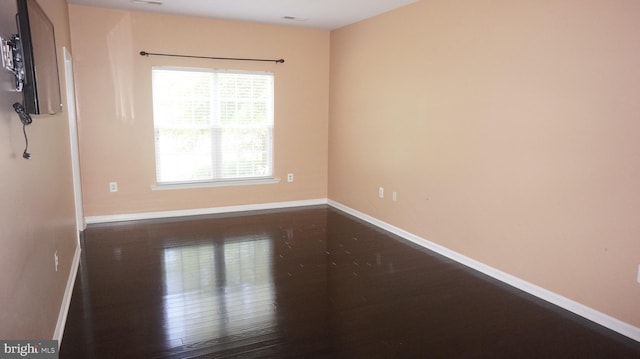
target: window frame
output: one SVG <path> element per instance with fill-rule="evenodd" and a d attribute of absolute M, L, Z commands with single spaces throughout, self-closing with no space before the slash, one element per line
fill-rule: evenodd
<path fill-rule="evenodd" d="M 275 75 L 272 71 L 239 70 L 193 67 L 171 66 L 153 65 L 151 69 L 152 91 L 152 114 L 154 137 L 154 154 L 155 184 L 151 186 L 153 190 L 182 189 L 190 188 L 252 185 L 280 183 L 280 179 L 274 178 L 275 168 Z M 266 153 L 267 157 L 267 174 L 263 176 L 253 176 L 225 178 L 221 176 L 221 169 L 223 165 L 216 156 L 223 149 L 221 143 L 214 140 L 226 128 L 251 128 L 251 125 L 224 125 L 221 114 L 221 104 L 225 99 L 218 94 L 220 83 L 216 80 L 214 87 L 211 92 L 217 94 L 211 96 L 209 102 L 217 108 L 210 113 L 209 124 L 205 127 L 211 131 L 210 138 L 213 147 L 210 154 L 211 178 L 203 179 L 188 180 L 160 181 L 160 164 L 158 146 L 158 129 L 163 127 L 157 123 L 155 115 L 156 107 L 153 79 L 155 70 L 163 70 L 180 72 L 210 73 L 215 75 L 220 74 L 233 74 L 266 75 L 270 76 L 271 85 L 268 99 L 265 103 L 267 107 L 267 122 L 265 126 L 257 126 L 268 130 L 268 137 Z M 191 129 L 198 129 L 200 125 L 191 125 Z M 242 102 L 236 97 L 235 104 Z M 174 126 L 178 128 L 182 126 Z"/>

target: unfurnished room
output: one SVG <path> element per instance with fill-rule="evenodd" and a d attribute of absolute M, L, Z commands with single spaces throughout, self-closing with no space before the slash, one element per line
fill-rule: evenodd
<path fill-rule="evenodd" d="M 210 0 L 1 0 L 0 5 L 1 50 L 0 87 L 0 358 L 396 358 L 640 358 L 640 34 L 640 2 L 633 0 L 479 0 Z"/>

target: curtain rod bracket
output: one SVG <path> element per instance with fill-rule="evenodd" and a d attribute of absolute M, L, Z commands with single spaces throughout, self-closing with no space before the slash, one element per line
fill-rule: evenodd
<path fill-rule="evenodd" d="M 183 55 L 169 54 L 155 53 L 151 53 L 144 51 L 140 51 L 140 56 L 167 56 L 172 57 L 195 58 L 206 59 L 221 60 L 225 60 L 248 61 L 272 62 L 277 63 L 283 63 L 286 61 L 283 59 L 262 59 L 240 58 L 214 57 L 202 56 Z"/>

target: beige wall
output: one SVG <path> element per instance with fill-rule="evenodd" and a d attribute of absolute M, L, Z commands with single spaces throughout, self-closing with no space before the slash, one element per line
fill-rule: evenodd
<path fill-rule="evenodd" d="M 636 326 L 640 326 L 640 285 L 636 282 L 640 253 L 640 82 L 640 2 L 634 0 L 438 1 L 424 0 L 408 7 L 331 32 L 329 198 Z M 379 185 L 385 188 L 387 195 L 383 200 L 377 197 Z M 391 201 L 390 192 L 397 191 L 398 201 Z"/>
<path fill-rule="evenodd" d="M 21 95 L 11 90 L 14 80 L 8 71 L 0 69 L 0 176 L 0 306 L 0 339 L 52 339 L 77 244 L 69 145 L 68 119 L 65 111 L 57 116 L 33 116 L 33 123 L 27 127 L 31 157 L 28 161 L 21 158 L 25 143 L 20 122 L 11 105 L 21 101 Z M 54 24 L 64 105 L 66 104 L 64 80 L 62 46 L 70 47 L 67 8 L 64 0 L 48 1 L 38 1 Z M 0 6 L 0 33 L 4 37 L 17 32 L 14 17 L 17 11 L 15 1 L 1 1 Z M 59 257 L 59 271 L 55 273 L 54 260 L 55 250 Z"/>
<path fill-rule="evenodd" d="M 78 94 L 80 151 L 85 215 L 90 216 L 203 208 L 327 198 L 329 51 L 330 32 L 323 31 L 137 12 L 131 12 L 70 5 L 70 18 Z M 162 65 L 269 71 L 275 73 L 275 158 L 274 175 L 284 180 L 278 184 L 250 186 L 154 191 L 150 187 L 155 183 L 154 146 L 150 71 L 152 65 Z M 285 64 L 218 61 L 139 56 L 141 50 L 151 52 L 223 57 L 284 58 Z M 119 192 L 110 194 L 108 183 L 118 181 Z M 295 181 L 287 184 L 286 175 L 289 171 L 295 173 Z"/>

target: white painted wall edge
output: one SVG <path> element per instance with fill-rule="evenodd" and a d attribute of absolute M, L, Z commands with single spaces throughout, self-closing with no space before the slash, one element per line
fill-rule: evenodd
<path fill-rule="evenodd" d="M 68 313 L 70 305 L 74 286 L 79 267 L 81 255 L 81 247 L 78 241 L 77 244 L 73 260 L 71 266 L 67 283 L 56 326 L 53 336 L 53 340 L 58 340 L 58 346 L 61 345 Z"/>
<path fill-rule="evenodd" d="M 284 202 L 276 202 L 261 204 L 256 204 L 232 206 L 194 209 L 152 212 L 98 216 L 93 216 L 85 217 L 86 224 L 92 224 L 116 222 L 137 220 L 165 218 L 215 214 L 239 212 L 250 211 L 299 207 L 318 205 L 326 205 L 329 201 L 325 198 L 320 199 L 315 199 Z"/>
<path fill-rule="evenodd" d="M 430 241 L 363 213 L 337 202 L 328 199 L 328 204 L 333 207 L 390 232 L 420 246 L 437 253 L 498 280 L 576 314 L 637 341 L 640 342 L 640 328 L 634 326 L 553 292 L 482 263 Z"/>

